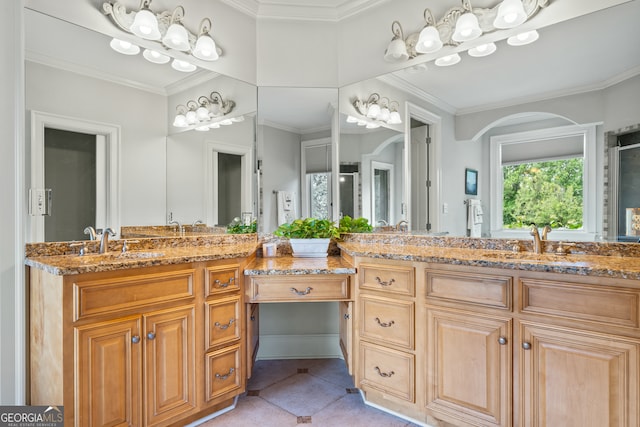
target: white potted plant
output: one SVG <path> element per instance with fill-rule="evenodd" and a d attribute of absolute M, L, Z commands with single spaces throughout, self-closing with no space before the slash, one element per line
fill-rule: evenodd
<path fill-rule="evenodd" d="M 294 257 L 326 257 L 330 240 L 339 236 L 338 228 L 328 219 L 305 218 L 295 220 L 290 223 L 280 225 L 274 234 L 281 237 L 288 237 L 291 244 Z"/>

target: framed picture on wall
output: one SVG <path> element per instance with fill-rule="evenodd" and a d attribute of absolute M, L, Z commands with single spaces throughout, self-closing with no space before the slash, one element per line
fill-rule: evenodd
<path fill-rule="evenodd" d="M 466 168 L 465 171 L 465 194 L 470 195 L 477 195 L 478 172 L 472 169 Z"/>

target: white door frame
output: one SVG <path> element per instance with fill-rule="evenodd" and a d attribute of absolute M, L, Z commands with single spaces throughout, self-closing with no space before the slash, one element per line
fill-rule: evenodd
<path fill-rule="evenodd" d="M 218 186 L 218 153 L 232 154 L 241 156 L 241 208 L 242 212 L 252 212 L 255 218 L 257 212 L 254 212 L 252 199 L 253 191 L 253 147 L 249 146 L 242 146 L 216 141 L 207 141 L 205 145 L 205 159 L 207 159 L 205 178 L 206 200 L 206 224 L 211 225 L 218 225 L 218 218 L 219 218 L 217 206 L 219 201 Z"/>
<path fill-rule="evenodd" d="M 327 172 L 332 173 L 333 169 L 333 155 L 334 149 L 331 138 L 322 138 L 318 139 L 301 141 L 301 164 L 300 168 L 301 196 L 301 217 L 309 217 L 310 213 L 309 210 L 310 202 L 309 198 L 308 183 L 306 165 L 306 149 L 314 147 L 329 146 L 332 151 L 332 157 L 330 160 L 331 168 Z M 330 189 L 329 202 L 334 205 L 332 195 L 334 191 L 333 185 L 331 183 Z M 329 210 L 330 215 L 334 215 L 334 211 L 332 207 Z M 334 179 L 330 180 L 333 183 Z"/>
<path fill-rule="evenodd" d="M 375 228 L 378 224 L 379 219 L 375 215 L 375 171 L 378 170 L 385 170 L 389 172 L 388 193 L 388 205 L 387 207 L 389 214 L 387 225 L 393 225 L 396 221 L 394 209 L 395 205 L 394 189 L 395 187 L 395 176 L 394 165 L 395 164 L 373 160 L 371 162 L 370 174 L 371 190 L 371 208 L 372 224 Z"/>
<path fill-rule="evenodd" d="M 96 135 L 97 152 L 96 169 L 96 224 L 92 224 L 97 228 L 109 227 L 118 233 L 120 229 L 120 181 L 119 176 L 120 154 L 120 126 L 103 123 L 32 110 L 31 115 L 31 178 L 30 189 L 44 188 L 45 184 L 44 174 L 45 157 L 44 142 L 45 128 L 55 129 Z M 29 237 L 30 242 L 45 241 L 44 216 L 29 216 L 27 220 L 30 232 Z"/>

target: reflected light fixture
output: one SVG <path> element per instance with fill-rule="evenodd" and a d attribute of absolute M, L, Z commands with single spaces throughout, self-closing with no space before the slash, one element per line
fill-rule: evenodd
<path fill-rule="evenodd" d="M 211 35 L 212 24 L 210 18 L 203 18 L 200 23 L 199 32 L 195 34 L 189 31 L 184 25 L 185 10 L 182 6 L 178 6 L 170 13 L 169 11 L 155 12 L 150 10 L 151 0 L 141 0 L 139 10 L 127 11 L 126 7 L 118 1 L 108 2 L 103 3 L 103 12 L 111 17 L 112 21 L 121 29 L 143 39 L 157 42 L 163 49 L 148 49 L 156 52 L 159 56 L 146 52 L 142 53 L 146 59 L 155 63 L 165 63 L 170 61 L 164 57 L 170 58 L 172 50 L 182 52 L 204 61 L 215 61 L 222 55 L 222 51 L 216 44 Z M 188 69 L 192 71 L 196 69 L 195 65 L 173 67 L 183 72 Z M 118 50 L 116 41 L 111 41 L 111 47 L 118 52 L 133 55 L 128 51 Z M 164 49 L 166 53 L 160 53 Z M 181 62 L 187 62 L 184 58 Z"/>
<path fill-rule="evenodd" d="M 512 46 L 523 46 L 534 42 L 539 38 L 539 34 L 535 29 L 530 31 L 524 32 L 510 37 L 507 39 L 507 43 Z"/>
<path fill-rule="evenodd" d="M 128 55 L 137 55 L 140 51 L 140 47 L 129 42 L 121 39 L 113 38 L 110 43 L 110 47 L 116 51 L 123 54 Z"/>
<path fill-rule="evenodd" d="M 194 65 L 186 61 L 178 59 L 174 59 L 171 63 L 171 67 L 177 71 L 186 72 L 190 72 L 195 71 L 197 67 Z"/>
<path fill-rule="evenodd" d="M 357 98 L 352 103 L 356 111 L 364 118 L 359 118 L 349 115 L 346 120 L 349 123 L 355 123 L 360 126 L 365 126 L 369 129 L 377 128 L 384 124 L 402 124 L 400 113 L 398 111 L 399 105 L 397 101 L 391 101 L 387 98 L 381 98 L 378 93 L 372 93 L 365 102 Z"/>
<path fill-rule="evenodd" d="M 522 24 L 532 17 L 549 4 L 549 0 L 496 0 L 484 1 L 483 4 L 489 3 L 494 5 L 488 7 L 476 8 L 472 7 L 470 0 L 462 0 L 461 5 L 450 7 L 440 19 L 436 20 L 429 8 L 423 11 L 425 24 L 419 32 L 409 34 L 405 37 L 399 21 L 393 21 L 392 26 L 393 39 L 385 51 L 384 57 L 386 61 L 399 62 L 413 59 L 420 55 L 431 54 L 442 51 L 448 51 L 440 53 L 437 62 L 441 65 L 451 65 L 460 60 L 455 56 L 459 51 L 467 49 L 470 56 L 479 57 L 486 56 L 496 51 L 496 46 L 494 42 L 481 41 L 481 37 L 485 34 L 500 30 L 514 28 Z M 465 46 L 465 44 L 477 39 L 477 46 Z M 518 45 L 513 36 L 514 42 L 509 44 Z M 526 38 L 532 41 L 536 39 Z"/>
<path fill-rule="evenodd" d="M 163 64 L 167 63 L 171 59 L 170 57 L 159 52 L 154 50 L 149 49 L 145 49 L 143 52 L 143 57 L 149 61 L 153 63 L 159 64 Z"/>
<path fill-rule="evenodd" d="M 204 131 L 213 128 L 219 127 L 220 124 L 225 125 L 244 120 L 244 117 L 228 119 L 223 117 L 230 113 L 235 108 L 235 102 L 231 100 L 224 100 L 219 92 L 214 91 L 208 96 L 200 96 L 197 101 L 191 100 L 184 105 L 178 105 L 176 108 L 176 115 L 174 119 L 173 126 L 179 128 L 186 128 L 197 124 L 196 130 Z"/>
<path fill-rule="evenodd" d="M 445 66 L 449 66 L 454 65 L 460 62 L 461 58 L 459 54 L 457 53 L 452 53 L 454 54 L 447 55 L 443 57 L 441 57 L 435 60 L 435 65 L 443 67 Z"/>

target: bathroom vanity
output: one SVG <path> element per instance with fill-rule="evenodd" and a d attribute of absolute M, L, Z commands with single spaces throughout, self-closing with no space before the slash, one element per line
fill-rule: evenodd
<path fill-rule="evenodd" d="M 581 252 L 586 246 L 573 247 L 571 254 L 513 252 L 496 240 L 374 235 L 349 236 L 339 243 L 340 255 L 323 259 L 257 258 L 257 237 L 225 244 L 205 244 L 199 237 L 195 246 L 142 247 L 125 257 L 118 253 L 106 257 L 31 253 L 28 257 L 31 302 L 31 404 L 64 404 L 67 425 L 183 425 L 231 405 L 245 387 L 259 343 L 259 305 L 277 302 L 337 301 L 340 306 L 340 348 L 365 401 L 424 425 L 486 426 L 591 425 L 636 426 L 640 420 L 640 257 L 621 244 L 599 244 L 600 254 Z"/>

